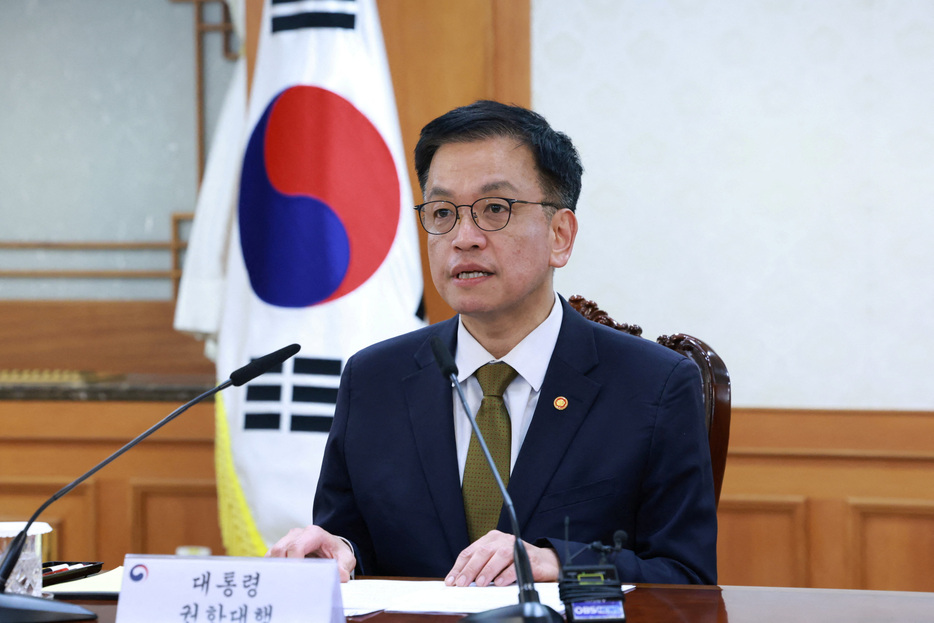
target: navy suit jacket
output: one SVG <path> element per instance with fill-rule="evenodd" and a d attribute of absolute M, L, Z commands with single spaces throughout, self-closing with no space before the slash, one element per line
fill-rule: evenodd
<path fill-rule="evenodd" d="M 628 539 L 615 560 L 622 583 L 716 583 L 716 512 L 698 369 L 692 361 L 651 341 L 619 332 L 585 319 L 562 299 L 564 310 L 561 328 L 527 435 L 521 447 L 508 483 L 523 540 L 553 547 L 565 565 L 569 551 L 575 565 L 595 562 L 599 556 L 590 550 L 573 555 L 595 540 L 612 545 L 615 531 L 624 530 Z M 456 348 L 456 318 L 368 347 L 352 357 L 345 366 L 315 500 L 314 523 L 353 542 L 360 574 L 443 578 L 469 542 L 455 449 L 452 386 L 437 367 L 428 340 L 437 334 L 453 353 Z M 512 532 L 506 512 L 500 516 L 498 530 Z M 557 397 L 568 399 L 564 411 L 553 406 Z M 570 543 L 564 541 L 566 515 L 570 520 Z"/>

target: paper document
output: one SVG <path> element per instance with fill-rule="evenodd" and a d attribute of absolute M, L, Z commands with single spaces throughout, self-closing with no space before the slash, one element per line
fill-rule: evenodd
<path fill-rule="evenodd" d="M 367 580 L 355 580 L 341 585 L 345 616 L 353 616 L 381 610 L 403 612 L 469 614 L 518 603 L 518 589 L 516 585 L 502 587 L 490 586 L 448 587 L 441 581 Z M 563 613 L 564 607 L 560 600 L 557 583 L 535 583 L 541 602 Z"/>

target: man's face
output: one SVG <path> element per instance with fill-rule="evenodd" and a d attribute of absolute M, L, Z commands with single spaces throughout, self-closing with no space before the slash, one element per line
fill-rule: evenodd
<path fill-rule="evenodd" d="M 560 210 L 550 222 L 543 207 L 536 204 L 515 204 L 508 224 L 504 229 L 492 232 L 480 230 L 471 218 L 468 208 L 459 208 L 460 219 L 453 230 L 445 235 L 428 235 L 428 253 L 433 282 L 444 300 L 456 311 L 469 318 L 505 322 L 521 318 L 536 318 L 539 323 L 550 310 L 553 303 L 552 267 L 564 266 L 569 257 L 577 224 L 570 210 Z M 547 201 L 540 186 L 538 173 L 530 149 L 511 138 L 497 137 L 464 143 L 450 143 L 439 147 L 432 160 L 425 187 L 425 201 L 448 200 L 457 205 L 471 204 L 479 198 L 492 196 L 530 201 Z M 573 221 L 569 240 L 567 222 Z"/>

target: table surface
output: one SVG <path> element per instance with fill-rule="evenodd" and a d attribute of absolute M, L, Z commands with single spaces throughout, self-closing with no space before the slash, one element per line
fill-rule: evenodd
<path fill-rule="evenodd" d="M 929 623 L 934 622 L 934 593 L 757 587 L 637 585 L 635 590 L 627 594 L 624 609 L 629 623 L 657 622 L 728 623 L 810 623 L 877 623 L 881 621 Z M 462 617 L 455 615 L 438 615 L 381 612 L 347 620 L 371 623 L 452 623 Z M 98 614 L 100 623 L 113 623 L 116 615 L 116 601 L 82 601 L 78 603 Z"/>

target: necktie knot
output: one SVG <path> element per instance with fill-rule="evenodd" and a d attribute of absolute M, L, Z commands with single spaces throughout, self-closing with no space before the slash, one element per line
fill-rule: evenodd
<path fill-rule="evenodd" d="M 502 362 L 496 362 L 483 365 L 475 373 L 481 387 L 484 396 L 502 397 L 507 387 L 518 375 L 517 371 L 507 364 Z"/>

